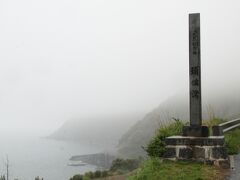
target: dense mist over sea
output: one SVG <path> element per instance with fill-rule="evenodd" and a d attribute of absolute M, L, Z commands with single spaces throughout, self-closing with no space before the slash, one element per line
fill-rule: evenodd
<path fill-rule="evenodd" d="M 13 135 L 1 134 L 0 139 L 1 148 L 0 149 L 0 174 L 6 174 L 6 156 L 9 160 L 9 175 L 10 179 L 18 178 L 20 180 L 33 180 L 37 176 L 42 177 L 46 180 L 66 180 L 78 173 L 83 173 L 87 171 L 94 170 L 98 168 L 92 165 L 78 166 L 79 167 L 68 166 L 69 158 L 73 155 L 77 155 L 93 153 L 97 153 L 103 150 L 103 147 L 96 146 L 92 144 L 85 144 L 69 142 L 58 141 L 37 137 L 39 136 Z"/>
<path fill-rule="evenodd" d="M 158 122 L 163 119 L 180 118 L 188 120 L 189 93 L 189 64 L 188 13 L 201 13 L 201 58 L 203 103 L 205 114 L 209 111 L 224 118 L 239 117 L 239 112 L 240 60 L 240 53 L 239 49 L 240 39 L 240 3 L 236 0 L 203 0 L 199 1 L 187 0 L 150 0 L 122 0 L 118 1 L 108 0 L 45 0 L 38 1 L 30 0 L 0 0 L 0 161 L 0 175 L 6 174 L 5 160 L 7 155 L 10 163 L 9 169 L 10 179 L 17 178 L 21 180 L 32 180 L 36 176 L 42 177 L 46 180 L 65 180 L 77 173 L 81 173 L 87 170 L 95 170 L 95 166 L 71 167 L 67 166 L 69 158 L 73 155 L 96 153 L 107 150 L 109 144 L 113 148 L 120 143 L 131 154 L 136 155 L 144 140 L 146 145 L 158 126 Z M 175 103 L 179 98 L 181 103 Z M 129 150 L 129 144 L 133 147 Z M 65 140 L 58 141 L 52 139 Z M 48 139 L 42 137 L 54 138 Z"/>

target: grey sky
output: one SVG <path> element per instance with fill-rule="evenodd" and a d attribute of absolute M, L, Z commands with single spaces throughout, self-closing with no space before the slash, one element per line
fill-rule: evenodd
<path fill-rule="evenodd" d="M 33 0 L 0 0 L 0 131 L 9 128 L 23 130 L 27 128 L 53 130 L 69 118 L 95 116 L 109 113 L 114 114 L 138 112 L 146 113 L 154 108 L 169 96 L 181 91 L 187 91 L 188 87 L 188 13 L 195 12 L 201 12 L 202 71 L 203 87 L 215 88 L 239 82 L 240 52 L 240 5 L 238 1 L 204 0 L 199 1 L 193 0 L 186 1 L 172 0 L 161 1 L 141 0 L 43 0 L 39 1 Z"/>

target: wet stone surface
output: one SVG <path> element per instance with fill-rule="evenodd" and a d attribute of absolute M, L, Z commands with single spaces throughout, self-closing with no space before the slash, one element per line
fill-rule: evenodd
<path fill-rule="evenodd" d="M 240 180 L 240 154 L 234 157 L 234 165 L 235 169 L 233 170 L 231 170 L 231 174 L 229 178 L 226 179 L 229 180 Z"/>
<path fill-rule="evenodd" d="M 223 146 L 224 144 L 224 138 L 223 136 L 219 137 L 215 137 L 209 136 L 208 138 L 204 137 L 194 137 L 176 136 L 169 136 L 171 137 L 167 137 L 165 141 L 167 145 L 183 145 L 196 146 L 194 145 L 201 146 Z"/>
<path fill-rule="evenodd" d="M 179 158 L 187 159 L 191 159 L 193 157 L 193 153 L 192 149 L 188 148 L 181 148 L 179 151 Z"/>
<path fill-rule="evenodd" d="M 176 148 L 167 148 L 165 154 L 164 152 L 164 156 L 162 157 L 167 158 L 175 158 L 176 156 Z"/>
<path fill-rule="evenodd" d="M 192 152 L 194 152 L 193 156 L 195 157 L 193 158 L 201 159 L 199 158 L 204 159 L 205 157 L 205 149 L 202 147 L 194 147 L 194 151 Z"/>

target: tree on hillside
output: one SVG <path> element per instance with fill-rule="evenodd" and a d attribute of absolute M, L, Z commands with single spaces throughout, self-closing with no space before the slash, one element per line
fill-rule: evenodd
<path fill-rule="evenodd" d="M 41 178 L 38 176 L 34 178 L 36 179 L 34 180 L 43 180 L 43 178 Z"/>

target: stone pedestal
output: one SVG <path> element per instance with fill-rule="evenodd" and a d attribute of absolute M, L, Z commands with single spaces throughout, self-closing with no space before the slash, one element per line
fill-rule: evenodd
<path fill-rule="evenodd" d="M 201 162 L 208 164 L 212 164 L 220 166 L 225 168 L 229 168 L 230 164 L 229 162 L 228 155 L 224 146 L 224 136 L 217 136 L 201 137 L 179 136 L 170 136 L 172 137 L 167 137 L 165 142 L 166 144 L 166 153 L 164 154 L 164 158 L 172 160 L 189 160 Z"/>
<path fill-rule="evenodd" d="M 208 137 L 209 135 L 209 128 L 206 126 L 184 126 L 183 129 L 183 136 L 187 136 L 200 137 Z"/>
<path fill-rule="evenodd" d="M 224 167 L 229 167 L 229 163 L 228 156 L 226 150 L 224 146 L 224 136 L 209 136 L 209 128 L 206 126 L 202 126 L 202 113 L 201 80 L 201 67 L 200 26 L 200 13 L 189 14 L 189 82 L 190 88 L 189 92 L 190 100 L 190 126 L 184 126 L 183 131 L 183 136 L 173 136 L 166 138 L 166 146 L 167 150 L 163 157 L 170 159 L 176 160 L 178 159 L 199 161 L 210 164 L 215 164 Z M 223 135 L 223 130 L 216 127 L 213 130 L 214 135 Z"/>

